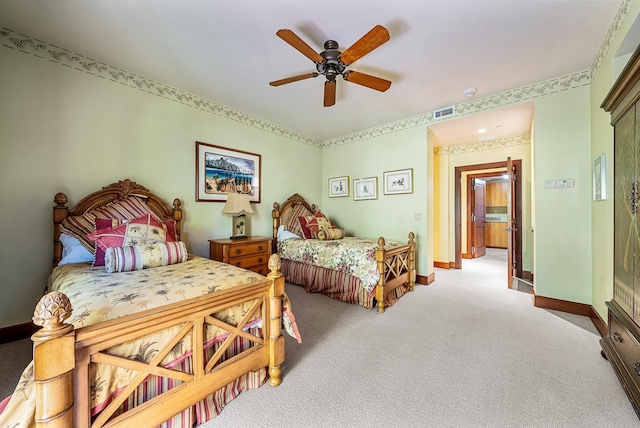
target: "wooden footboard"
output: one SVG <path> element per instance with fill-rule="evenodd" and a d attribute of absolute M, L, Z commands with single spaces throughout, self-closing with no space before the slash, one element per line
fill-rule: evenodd
<path fill-rule="evenodd" d="M 376 287 L 376 298 L 379 313 L 385 313 L 385 298 L 388 293 L 401 286 L 408 286 L 409 291 L 414 291 L 416 277 L 415 260 L 415 235 L 411 231 L 408 236 L 409 240 L 407 245 L 389 250 L 385 250 L 385 240 L 382 236 L 378 240 L 378 247 L 376 250 L 376 258 L 380 279 Z"/>
<path fill-rule="evenodd" d="M 284 339 L 281 334 L 282 302 L 284 294 L 284 279 L 280 273 L 280 259 L 275 253 L 269 260 L 270 271 L 267 279 L 155 309 L 74 330 L 73 326 L 65 323 L 72 310 L 69 299 L 63 293 L 53 292 L 44 296 L 37 305 L 33 319 L 35 324 L 44 327 L 32 337 L 34 344 L 34 377 L 36 393 L 36 426 L 41 427 L 111 427 L 156 426 L 206 397 L 243 374 L 269 367 L 270 384 L 277 387 L 281 382 L 280 367 L 284 359 Z M 92 420 L 90 413 L 89 363 L 105 364 L 129 369 L 137 373 L 135 380 L 123 390 Z M 110 355 L 104 351 L 112 347 L 172 326 L 179 326 L 179 332 L 147 363 Z M 121 404 L 149 374 L 180 381 L 178 385 L 154 398 L 120 414 L 115 414 Z M 193 367 L 192 374 L 161 367 L 160 362 L 182 338 L 191 334 Z M 227 331 L 229 335 L 211 358 L 207 359 L 204 352 L 204 331 L 208 323 Z M 253 300 L 256 301 L 236 327 L 214 317 L 213 314 L 225 308 Z M 236 337 L 248 339 L 255 345 L 235 356 L 220 362 L 222 355 Z M 243 330 L 244 325 L 258 313 L 262 316 L 262 338 Z"/>

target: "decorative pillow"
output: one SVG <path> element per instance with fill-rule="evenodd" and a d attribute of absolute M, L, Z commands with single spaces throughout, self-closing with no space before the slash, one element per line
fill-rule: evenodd
<path fill-rule="evenodd" d="M 130 220 L 137 218 L 147 213 L 156 216 L 153 212 L 140 197 L 130 196 L 123 199 L 117 200 L 88 212 L 78 216 L 71 216 L 64 219 L 60 225 L 60 231 L 73 237 L 79 240 L 83 246 L 93 254 L 96 252 L 96 246 L 94 242 L 88 238 L 89 234 L 95 232 L 95 218 L 109 219 Z"/>
<path fill-rule="evenodd" d="M 58 265 L 63 265 L 71 263 L 88 262 L 92 262 L 94 259 L 94 255 L 85 248 L 78 239 L 69 235 L 62 233 L 60 236 L 60 241 L 63 245 L 62 258 L 58 263 Z"/>
<path fill-rule="evenodd" d="M 307 217 L 299 216 L 298 219 L 299 224 L 302 231 L 302 236 L 306 239 L 312 239 L 312 235 L 311 231 L 307 226 Z"/>
<path fill-rule="evenodd" d="M 344 238 L 344 230 L 339 228 L 322 228 L 318 230 L 318 231 L 316 236 L 318 240 L 336 240 Z"/>
<path fill-rule="evenodd" d="M 332 225 L 329 220 L 325 217 L 323 213 L 319 210 L 312 216 L 306 217 L 306 227 L 310 232 L 311 239 L 316 239 L 318 231 L 321 229 L 331 229 Z"/>
<path fill-rule="evenodd" d="M 280 225 L 277 231 L 277 242 L 281 242 L 288 239 L 295 238 L 301 238 L 301 237 L 293 233 L 286 230 L 285 231 L 284 225 Z"/>
<path fill-rule="evenodd" d="M 110 247 L 117 247 L 165 242 L 175 242 L 175 240 L 166 230 L 164 225 L 154 216 L 147 214 L 143 216 L 117 226 L 100 229 L 88 235 L 91 240 L 95 241 L 96 247 L 106 252 L 106 249 Z M 93 265 L 98 266 L 103 262 L 98 259 L 98 253 L 96 250 L 96 260 Z"/>
<path fill-rule="evenodd" d="M 125 221 L 114 219 L 107 219 L 95 218 L 95 230 L 98 231 L 103 229 L 114 228 L 122 225 L 127 222 Z M 172 220 L 159 220 L 165 227 L 167 235 L 166 242 L 174 242 L 179 240 L 176 231 L 176 221 L 171 219 Z M 92 257 L 93 262 L 92 266 L 103 266 L 105 263 L 104 259 L 106 250 L 96 245 L 95 257 Z"/>
<path fill-rule="evenodd" d="M 293 208 L 288 218 L 284 224 L 286 230 L 291 232 L 299 236 L 304 236 L 304 234 L 297 217 L 304 216 L 302 217 L 310 215 L 310 213 L 304 205 L 300 204 L 296 204 Z"/>
<path fill-rule="evenodd" d="M 106 249 L 105 256 L 105 268 L 108 273 L 121 272 L 125 272 L 182 263 L 187 261 L 188 255 L 184 242 L 180 241 L 176 242 L 168 242 L 140 245 L 135 245 L 120 247 L 110 247 Z"/>

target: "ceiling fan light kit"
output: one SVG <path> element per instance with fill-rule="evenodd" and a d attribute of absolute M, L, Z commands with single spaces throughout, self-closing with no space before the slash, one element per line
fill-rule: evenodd
<path fill-rule="evenodd" d="M 386 91 L 391 85 L 391 81 L 363 73 L 345 69 L 351 64 L 378 47 L 390 39 L 388 30 L 380 25 L 377 25 L 342 53 L 339 49 L 339 44 L 334 40 L 329 40 L 324 43 L 324 51 L 319 54 L 289 29 L 280 29 L 275 34 L 315 63 L 317 72 L 309 73 L 269 82 L 271 86 L 278 86 L 322 75 L 326 77 L 324 93 L 324 106 L 329 107 L 335 104 L 336 90 L 336 79 L 339 74 L 344 80 L 382 92 Z"/>

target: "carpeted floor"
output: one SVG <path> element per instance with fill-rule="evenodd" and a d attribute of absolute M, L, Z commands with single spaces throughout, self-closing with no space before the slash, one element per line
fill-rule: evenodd
<path fill-rule="evenodd" d="M 436 281 L 428 286 L 419 286 L 383 314 L 335 301 L 325 296 L 308 294 L 300 287 L 288 284 L 287 288 L 303 339 L 301 345 L 286 335 L 286 360 L 283 366 L 283 383 L 275 389 L 267 385 L 241 394 L 214 420 L 204 424 L 202 428 L 235 427 L 634 427 L 640 424 L 609 363 L 600 356 L 599 337 L 589 318 L 533 308 L 529 284 L 518 282 L 512 291 L 506 288 L 505 252 L 490 249 L 488 256 L 473 260 L 463 260 L 463 270 L 436 270 Z M 0 345 L 0 391 L 6 391 L 8 379 L 19 376 L 21 369 L 6 369 L 7 360 L 28 363 L 30 345 Z"/>
<path fill-rule="evenodd" d="M 324 296 L 307 294 L 297 286 L 286 286 L 304 341 L 300 345 L 287 337 L 283 384 L 276 388 L 265 386 L 257 390 L 245 392 L 227 406 L 219 416 L 201 427 L 586 427 L 634 427 L 640 424 L 610 364 L 600 356 L 599 336 L 589 318 L 533 308 L 529 285 L 522 283 L 512 290 L 506 288 L 506 252 L 490 249 L 488 256 L 473 260 L 463 260 L 463 270 L 436 270 L 436 281 L 428 286 L 420 286 L 382 314 L 334 301 Z"/>

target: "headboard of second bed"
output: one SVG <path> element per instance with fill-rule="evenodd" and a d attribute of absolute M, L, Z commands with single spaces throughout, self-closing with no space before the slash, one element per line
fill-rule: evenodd
<path fill-rule="evenodd" d="M 302 237 L 302 230 L 297 218 L 300 216 L 307 216 L 315 214 L 317 209 L 315 204 L 309 205 L 302 196 L 296 193 L 290 197 L 282 204 L 274 203 L 272 212 L 273 226 L 273 238 L 277 238 L 277 231 L 280 225 L 284 225 L 285 229 Z"/>

